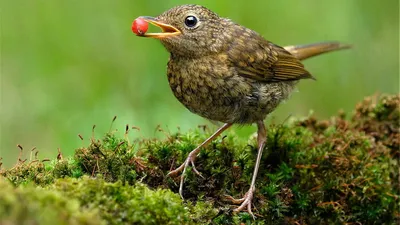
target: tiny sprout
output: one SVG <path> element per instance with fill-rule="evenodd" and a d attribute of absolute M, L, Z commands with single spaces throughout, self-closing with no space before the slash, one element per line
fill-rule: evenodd
<path fill-rule="evenodd" d="M 134 129 L 140 131 L 140 128 L 135 126 L 132 126 L 131 129 Z"/>
<path fill-rule="evenodd" d="M 111 132 L 112 127 L 114 123 L 117 118 L 117 116 L 114 116 L 110 125 L 109 132 Z"/>
<path fill-rule="evenodd" d="M 282 121 L 282 125 L 288 122 L 289 120 L 293 115 L 292 113 L 290 114 Z"/>
<path fill-rule="evenodd" d="M 208 125 L 198 125 L 198 128 L 202 129 L 204 133 L 206 131 L 208 127 L 206 126 Z"/>
<path fill-rule="evenodd" d="M 58 150 L 57 160 L 63 160 L 63 156 L 62 155 L 61 150 L 59 147 Z"/>
<path fill-rule="evenodd" d="M 121 141 L 117 146 L 118 149 L 121 145 L 125 144 L 125 141 Z"/>
<path fill-rule="evenodd" d="M 92 128 L 92 139 L 94 139 L 94 135 L 95 137 L 94 132 L 94 131 L 96 127 L 96 125 L 93 125 Z"/>
<path fill-rule="evenodd" d="M 119 150 L 120 146 L 121 146 L 127 142 L 124 141 L 120 141 L 122 142 L 118 143 L 115 149 L 115 153 L 116 152 Z"/>
<path fill-rule="evenodd" d="M 125 134 L 128 134 L 129 130 L 129 124 L 126 125 Z"/>
<path fill-rule="evenodd" d="M 32 155 L 33 153 L 36 149 L 36 147 L 33 147 L 31 150 L 30 157 L 30 161 L 32 161 Z"/>
<path fill-rule="evenodd" d="M 166 137 L 170 137 L 170 135 L 162 128 L 161 127 L 160 123 L 159 126 L 158 124 L 155 130 L 155 132 L 159 132 L 163 133 Z"/>
<path fill-rule="evenodd" d="M 17 160 L 17 164 L 21 162 L 22 160 L 21 159 L 23 148 L 20 144 L 17 144 L 17 146 L 20 150 Z"/>

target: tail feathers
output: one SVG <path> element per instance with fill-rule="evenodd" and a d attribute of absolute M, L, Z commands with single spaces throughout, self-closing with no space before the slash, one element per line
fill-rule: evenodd
<path fill-rule="evenodd" d="M 288 46 L 284 47 L 285 49 L 286 50 L 296 57 L 297 59 L 302 60 L 315 56 L 325 53 L 333 51 L 351 48 L 351 45 L 348 45 L 337 42 L 325 42 L 321 43 L 317 43 L 305 45 L 298 45 Z"/>

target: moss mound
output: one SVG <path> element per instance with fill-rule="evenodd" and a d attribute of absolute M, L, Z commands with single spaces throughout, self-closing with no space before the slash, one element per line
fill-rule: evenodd
<path fill-rule="evenodd" d="M 344 112 L 330 119 L 320 121 L 311 116 L 300 120 L 293 120 L 281 125 L 272 124 L 268 128 L 268 139 L 256 186 L 254 209 L 257 219 L 253 220 L 246 212 L 234 214 L 226 196 L 241 197 L 249 187 L 256 155 L 256 139 L 251 137 L 247 143 L 239 140 L 232 132 L 214 141 L 201 152 L 195 163 L 204 178 L 199 177 L 189 170 L 185 179 L 184 194 L 186 201 L 182 201 L 178 195 L 179 179 L 166 176 L 169 170 L 180 165 L 192 149 L 210 134 L 199 130 L 187 133 L 166 134 L 165 140 L 135 140 L 132 144 L 126 136 L 122 138 L 113 133 L 109 133 L 99 140 L 92 139 L 90 145 L 76 150 L 73 157 L 64 159 L 60 152 L 56 159 L 49 162 L 33 159 L 28 162 L 21 160 L 11 169 L 0 171 L 0 186 L 5 190 L 0 193 L 0 223 L 19 224 L 23 221 L 35 221 L 31 224 L 45 224 L 56 221 L 67 224 L 244 224 L 395 224 L 399 219 L 399 186 L 400 126 L 399 95 L 386 95 L 378 99 L 367 98 L 356 106 L 355 112 L 347 120 Z M 26 199 L 22 206 L 20 199 Z"/>

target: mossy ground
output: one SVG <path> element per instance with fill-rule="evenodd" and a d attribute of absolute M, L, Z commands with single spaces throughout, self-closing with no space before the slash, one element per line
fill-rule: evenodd
<path fill-rule="evenodd" d="M 328 120 L 319 121 L 311 116 L 300 120 L 291 120 L 283 124 L 268 125 L 268 140 L 257 181 L 253 206 L 257 219 L 253 220 L 246 212 L 234 214 L 226 196 L 240 197 L 248 190 L 256 154 L 256 141 L 253 136 L 247 143 L 238 140 L 234 133 L 228 133 L 214 141 L 202 151 L 196 161 L 197 168 L 205 178 L 199 177 L 189 170 L 185 179 L 184 194 L 186 201 L 182 201 L 178 194 L 179 178 L 169 178 L 166 173 L 181 164 L 189 152 L 208 136 L 210 132 L 198 130 L 187 133 L 166 134 L 165 140 L 141 140 L 129 141 L 126 135 L 122 138 L 111 132 L 99 140 L 92 138 L 90 145 L 76 150 L 73 157 L 66 157 L 59 153 L 54 161 L 38 160 L 36 156 L 26 161 L 21 159 L 13 168 L 0 170 L 0 223 L 5 224 L 394 224 L 399 221 L 399 200 L 400 194 L 399 173 L 400 141 L 399 124 L 400 114 L 399 107 L 400 99 L 399 95 L 367 98 L 357 106 L 350 119 L 343 113 Z"/>

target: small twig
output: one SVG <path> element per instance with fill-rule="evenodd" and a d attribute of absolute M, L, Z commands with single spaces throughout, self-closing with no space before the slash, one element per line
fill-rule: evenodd
<path fill-rule="evenodd" d="M 131 129 L 134 129 L 140 131 L 140 128 L 136 126 L 132 126 Z"/>
<path fill-rule="evenodd" d="M 37 158 L 39 151 L 37 149 L 34 155 L 35 156 L 35 160 L 37 160 Z"/>
<path fill-rule="evenodd" d="M 128 143 L 128 145 L 130 145 L 128 136 L 129 130 L 129 124 L 126 124 L 124 138 Z"/>
<path fill-rule="evenodd" d="M 84 140 L 82 135 L 80 134 L 78 134 L 78 137 L 81 139 L 82 143 L 82 147 L 84 144 Z"/>
<path fill-rule="evenodd" d="M 94 133 L 96 126 L 97 125 L 93 125 L 92 128 L 92 141 L 94 141 L 95 134 Z"/>
<path fill-rule="evenodd" d="M 114 152 L 118 152 L 120 147 L 121 146 L 126 143 L 124 142 L 126 141 L 122 141 L 119 143 L 118 144 L 115 149 Z"/>
<path fill-rule="evenodd" d="M 205 132 L 208 130 L 208 126 L 206 125 L 198 125 L 198 128 L 202 129 L 204 133 Z"/>
<path fill-rule="evenodd" d="M 59 147 L 58 150 L 57 160 L 63 160 L 63 156 L 62 155 L 61 150 Z"/>
<path fill-rule="evenodd" d="M 39 160 L 35 160 L 37 159 L 33 160 L 28 164 L 32 164 L 38 162 L 39 162 Z"/>
<path fill-rule="evenodd" d="M 92 176 L 93 178 L 96 170 L 96 166 L 97 166 L 99 170 L 100 169 L 98 163 L 98 159 L 96 156 L 96 163 L 94 167 L 93 168 L 92 172 Z"/>
<path fill-rule="evenodd" d="M 33 151 L 37 150 L 36 149 L 36 147 L 33 147 L 31 150 L 30 156 L 30 160 L 28 161 L 32 161 Z"/>
<path fill-rule="evenodd" d="M 174 170 L 173 169 L 173 167 L 175 163 L 175 159 L 174 157 L 169 170 L 170 171 Z"/>
<path fill-rule="evenodd" d="M 17 146 L 20 150 L 17 161 L 17 164 L 21 162 L 22 152 L 23 152 L 23 148 L 19 143 Z"/>
<path fill-rule="evenodd" d="M 159 131 L 157 132 L 161 132 L 169 139 L 170 138 L 170 134 L 165 131 L 165 130 L 161 128 L 161 125 L 157 125 L 156 130 L 155 128 L 155 132 Z"/>
<path fill-rule="evenodd" d="M 117 116 L 114 116 L 110 125 L 109 132 L 110 134 L 113 124 L 117 118 Z"/>

